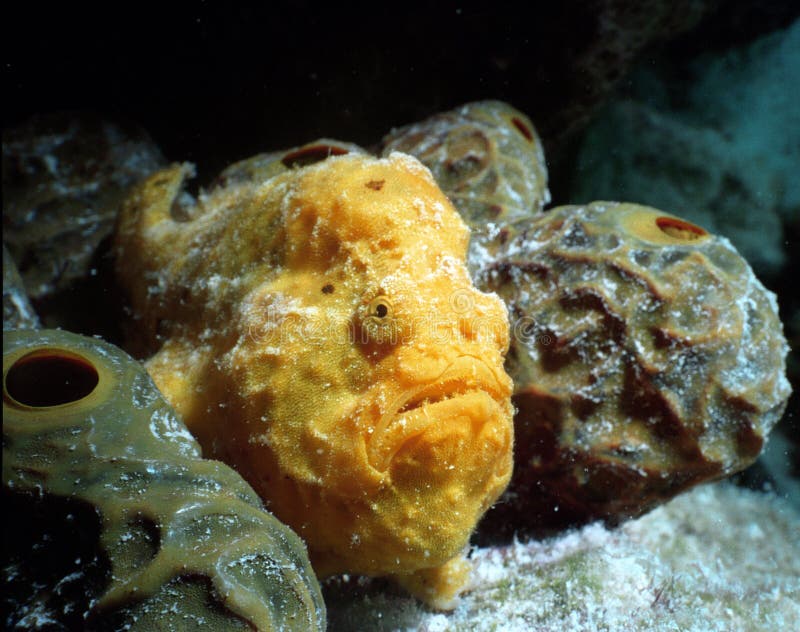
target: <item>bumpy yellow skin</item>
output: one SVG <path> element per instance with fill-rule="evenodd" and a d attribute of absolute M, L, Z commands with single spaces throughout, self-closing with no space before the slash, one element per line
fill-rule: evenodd
<path fill-rule="evenodd" d="M 424 166 L 411 157 L 397 152 L 382 160 L 349 154 L 290 171 L 260 183 L 237 183 L 201 196 L 199 203 L 179 208 L 182 182 L 190 170 L 179 165 L 155 174 L 134 191 L 123 209 L 116 238 L 118 275 L 129 292 L 135 319 L 132 330 L 142 349 L 159 348 L 146 364 L 149 372 L 203 446 L 205 453 L 234 465 L 264 498 L 271 510 L 306 540 L 315 569 L 321 576 L 341 572 L 397 576 L 406 587 L 436 607 L 448 607 L 467 580 L 468 567 L 460 556 L 478 519 L 508 484 L 512 463 L 512 383 L 502 367 L 508 344 L 507 313 L 497 295 L 481 293 L 472 284 L 465 266 L 468 230 Z"/>

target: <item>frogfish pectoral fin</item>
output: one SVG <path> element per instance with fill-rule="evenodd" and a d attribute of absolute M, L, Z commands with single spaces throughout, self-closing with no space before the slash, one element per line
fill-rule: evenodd
<path fill-rule="evenodd" d="M 420 569 L 412 573 L 391 575 L 392 579 L 408 592 L 434 610 L 448 611 L 453 610 L 457 604 L 459 595 L 469 587 L 469 581 L 472 565 L 463 555 L 458 555 L 440 566 L 429 568 Z"/>

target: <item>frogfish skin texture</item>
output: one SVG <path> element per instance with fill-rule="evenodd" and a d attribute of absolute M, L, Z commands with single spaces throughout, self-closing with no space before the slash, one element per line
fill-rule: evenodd
<path fill-rule="evenodd" d="M 507 486 L 512 467 L 512 382 L 502 367 L 509 342 L 506 308 L 497 296 L 477 291 L 464 265 L 469 235 L 465 225 L 421 162 L 396 152 L 383 160 L 359 155 L 338 156 L 258 182 L 233 182 L 201 195 L 195 204 L 181 188 L 191 168 L 178 165 L 156 173 L 132 192 L 120 216 L 115 245 L 119 278 L 127 291 L 134 316 L 131 331 L 141 354 L 156 350 L 145 366 L 209 455 L 234 465 L 263 497 L 269 509 L 307 541 L 314 569 L 321 575 L 345 572 L 392 576 L 433 606 L 448 607 L 466 580 L 467 566 L 460 556 L 477 521 Z"/>

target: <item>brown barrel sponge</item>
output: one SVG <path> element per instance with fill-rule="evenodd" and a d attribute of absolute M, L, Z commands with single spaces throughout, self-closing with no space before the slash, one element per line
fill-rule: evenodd
<path fill-rule="evenodd" d="M 511 222 L 539 215 L 550 199 L 547 183 L 547 171 L 542 145 L 535 128 L 528 117 L 503 101 L 489 100 L 464 104 L 454 109 L 394 130 L 382 139 L 381 155 L 387 156 L 394 150 L 413 155 L 429 168 L 440 187 L 458 210 L 472 232 L 468 262 L 473 273 L 492 259 L 499 246 L 509 238 Z"/>
<path fill-rule="evenodd" d="M 727 476 L 746 467 L 758 457 L 768 433 L 784 412 L 790 389 L 785 373 L 786 345 L 774 295 L 763 287 L 747 264 L 726 239 L 657 209 L 632 204 L 596 202 L 587 205 L 559 207 L 536 219 L 515 225 L 516 234 L 476 281 L 483 289 L 496 291 L 508 304 L 512 329 L 506 368 L 515 383 L 515 471 L 507 496 L 486 518 L 491 525 L 513 524 L 516 529 L 556 526 L 599 518 L 613 522 L 640 513 L 695 484 Z"/>

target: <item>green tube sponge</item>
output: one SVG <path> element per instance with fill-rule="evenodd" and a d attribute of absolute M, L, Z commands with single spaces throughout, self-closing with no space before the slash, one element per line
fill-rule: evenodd
<path fill-rule="evenodd" d="M 288 528 L 264 510 L 257 495 L 234 470 L 218 462 L 201 458 L 200 448 L 138 363 L 108 343 L 59 330 L 5 332 L 4 337 L 3 383 L 3 501 L 15 513 L 5 528 L 3 608 L 6 628 L 35 629 L 55 623 L 59 628 L 169 630 L 203 625 L 212 629 L 325 630 L 325 608 L 302 541 Z"/>

